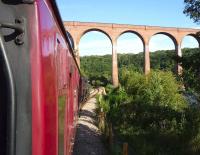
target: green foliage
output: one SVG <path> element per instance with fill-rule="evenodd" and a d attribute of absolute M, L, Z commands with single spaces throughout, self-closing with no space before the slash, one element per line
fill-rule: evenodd
<path fill-rule="evenodd" d="M 128 98 L 127 94 L 123 88 L 121 87 L 117 88 L 114 88 L 109 94 L 109 95 L 104 97 L 104 100 L 106 100 L 108 104 L 109 102 L 110 110 L 108 114 L 107 112 L 107 118 L 109 122 L 117 122 L 119 118 L 119 116 L 122 116 L 123 114 L 121 110 L 120 109 L 121 107 L 126 106 L 127 101 L 128 103 Z"/>
<path fill-rule="evenodd" d="M 88 78 L 90 82 L 91 85 L 96 86 L 105 86 L 110 83 L 111 83 L 111 79 L 112 71 L 111 73 L 112 66 L 111 68 L 112 60 L 111 55 L 107 55 L 103 56 L 87 56 L 81 57 L 81 69 Z"/>
<path fill-rule="evenodd" d="M 200 61 L 200 54 L 199 49 L 183 49 L 183 58 L 178 58 L 183 67 L 183 74 L 180 82 L 177 83 L 175 75 L 170 71 L 174 71 L 176 58 L 174 51 L 160 51 L 151 53 L 151 67 L 155 70 L 164 70 L 162 71 L 153 71 L 147 76 L 143 75 L 142 70 L 143 54 L 122 54 L 118 56 L 119 66 L 119 77 L 121 85 L 119 88 L 114 88 L 108 84 L 106 88 L 107 95 L 99 98 L 100 109 L 106 113 L 106 120 L 113 125 L 115 136 L 119 140 L 129 142 L 129 148 L 133 148 L 135 154 L 183 154 L 187 155 L 188 154 L 193 155 L 200 154 L 200 110 L 199 105 L 189 105 L 181 93 L 183 84 L 188 91 L 199 93 L 200 91 L 200 78 L 199 80 L 200 71 L 199 67 Z"/>
<path fill-rule="evenodd" d="M 152 69 L 157 70 L 162 70 L 175 72 L 175 61 L 174 59 L 176 55 L 176 52 L 173 50 L 161 50 L 163 51 L 158 51 L 151 53 L 150 52 L 151 67 Z"/>
<path fill-rule="evenodd" d="M 129 121 L 128 125 L 124 126 L 124 132 L 121 128 L 122 133 L 126 134 L 127 128 L 133 132 L 133 124 L 142 130 L 146 129 L 158 132 L 163 131 L 170 131 L 170 130 L 174 131 L 177 127 L 178 124 L 174 117 L 176 113 L 181 113 L 187 106 L 186 102 L 182 95 L 178 92 L 179 86 L 176 81 L 174 76 L 169 72 L 153 72 L 146 77 L 140 73 L 134 72 L 124 71 L 123 80 L 123 85 L 126 95 L 128 98 L 124 99 L 127 103 L 126 102 L 127 108 L 123 105 L 120 109 L 120 111 L 127 112 L 123 114 L 125 119 L 121 119 L 122 123 Z M 120 103 L 123 104 L 123 102 Z M 178 120 L 181 121 L 181 119 Z M 171 111 L 171 116 L 170 114 Z"/>
<path fill-rule="evenodd" d="M 183 13 L 190 17 L 190 18 L 194 20 L 194 22 L 198 23 L 199 25 L 200 21 L 200 1 L 198 0 L 184 0 L 185 5 L 185 9 L 184 9 Z"/>
<path fill-rule="evenodd" d="M 184 129 L 184 140 L 188 142 L 187 145 L 187 152 L 189 152 L 191 154 L 200 154 L 200 108 L 197 106 L 191 106 L 185 110 L 185 115 L 186 121 Z"/>
<path fill-rule="evenodd" d="M 128 69 L 136 71 L 140 72 L 143 72 L 144 60 L 144 55 L 142 51 L 141 53 L 137 54 L 118 54 L 118 63 L 119 73 L 121 73 L 122 69 L 125 68 L 130 68 Z"/>
<path fill-rule="evenodd" d="M 97 87 L 100 86 L 105 86 L 111 84 L 111 78 L 112 60 L 111 55 L 106 55 L 104 56 L 89 56 L 81 57 L 81 69 L 84 74 L 85 75 L 89 78 L 90 84 Z M 183 58 L 179 60 L 182 63 L 183 67 L 183 75 L 181 78 L 187 90 L 192 90 L 190 91 L 195 92 L 199 93 L 200 89 L 200 82 L 199 78 L 200 74 L 200 70 L 199 66 L 200 62 L 200 53 L 199 49 L 184 49 L 182 50 L 183 54 Z M 163 51 L 157 51 L 150 54 L 151 64 L 151 69 L 156 70 L 173 71 L 171 72 L 175 73 L 175 70 L 177 58 L 174 50 L 167 50 Z M 136 71 L 140 73 L 143 73 L 144 58 L 143 52 L 142 52 L 138 54 L 118 54 L 118 58 L 119 78 L 121 82 L 122 80 L 123 70 L 126 69 L 130 71 Z"/>
<path fill-rule="evenodd" d="M 107 100 L 104 100 L 102 95 L 99 95 L 96 97 L 97 101 L 97 105 L 99 106 L 98 110 L 100 110 L 96 113 L 103 112 L 108 113 L 110 109 L 110 108 L 109 104 Z"/>
<path fill-rule="evenodd" d="M 110 55 L 107 55 L 103 56 L 87 56 L 81 57 L 81 69 L 82 73 L 88 77 L 90 82 L 93 86 L 105 86 L 109 84 L 111 84 L 112 66 L 112 56 Z M 142 73 L 143 72 L 144 60 L 144 53 L 142 52 L 138 54 L 118 54 L 118 62 L 119 74 L 119 78 L 121 78 L 121 76 L 123 68 L 125 68 Z M 151 68 L 153 69 L 157 69 L 173 71 L 175 67 L 174 59 L 173 58 L 175 53 L 176 52 L 172 50 L 170 51 L 159 51 L 151 53 Z"/>
<path fill-rule="evenodd" d="M 100 99 L 105 101 L 107 112 L 106 116 L 108 121 L 112 123 L 114 128 L 115 136 L 118 140 L 129 142 L 129 147 L 134 149 L 134 154 L 142 154 L 140 155 L 153 154 L 191 154 L 191 155 L 200 153 L 200 110 L 198 106 L 189 106 L 185 99 L 180 92 L 180 85 L 176 80 L 176 79 L 171 72 L 156 71 L 146 76 L 140 73 L 130 70 L 122 69 L 121 87 L 112 89 L 109 89 L 108 95 Z"/>
<path fill-rule="evenodd" d="M 200 50 L 198 49 L 192 49 L 194 50 L 189 49 L 185 49 L 183 53 L 183 56 L 180 61 L 181 61 L 183 68 L 183 74 L 182 76 L 184 84 L 187 90 L 192 90 L 190 91 L 195 92 L 200 93 L 200 66 L 199 68 L 200 60 Z"/>

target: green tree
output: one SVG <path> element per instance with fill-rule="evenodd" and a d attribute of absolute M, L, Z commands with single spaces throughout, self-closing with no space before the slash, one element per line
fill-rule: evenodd
<path fill-rule="evenodd" d="M 143 155 L 150 154 L 195 154 L 198 149 L 193 151 L 189 150 L 194 147 L 200 147 L 198 136 L 199 136 L 198 127 L 200 123 L 198 123 L 199 119 L 197 116 L 200 113 L 195 109 L 190 109 L 188 104 L 180 91 L 180 85 L 179 83 L 171 72 L 157 71 L 153 71 L 147 76 L 141 73 L 132 70 L 122 69 L 121 86 L 112 90 L 110 90 L 101 102 L 100 106 L 106 113 L 106 117 L 109 122 L 112 122 L 115 139 L 121 141 L 125 141 L 129 143 L 130 148 L 134 148 L 134 154 L 139 154 Z M 190 140 L 192 144 L 191 148 L 190 144 Z M 133 155 L 133 152 L 129 153 Z"/>
<path fill-rule="evenodd" d="M 185 8 L 183 12 L 192 19 L 195 21 L 193 22 L 200 24 L 200 0 L 184 0 L 185 4 L 186 4 Z"/>
<path fill-rule="evenodd" d="M 184 49 L 183 54 L 183 56 L 180 61 L 181 61 L 183 68 L 183 74 L 182 76 L 184 85 L 185 85 L 186 90 L 191 90 L 198 93 L 200 92 L 200 71 L 199 67 L 200 61 L 200 50 L 198 49 Z"/>

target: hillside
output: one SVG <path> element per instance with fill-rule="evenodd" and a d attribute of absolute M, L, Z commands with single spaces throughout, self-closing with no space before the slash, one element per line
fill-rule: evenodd
<path fill-rule="evenodd" d="M 81 57 L 81 69 L 84 74 L 84 75 L 88 77 L 91 83 L 99 85 L 106 85 L 111 82 L 112 70 L 112 56 L 110 55 L 106 55 L 102 56 L 85 56 Z M 151 69 L 158 70 L 165 70 L 174 72 L 175 70 L 175 60 L 176 58 L 175 51 L 171 50 L 164 50 L 162 51 L 158 51 L 150 53 L 151 67 Z M 144 63 L 143 58 L 144 60 L 144 55 L 142 51 L 141 53 L 137 54 L 118 54 L 118 59 L 119 77 L 120 79 L 121 72 L 124 67 L 128 69 L 140 72 L 143 72 L 143 67 Z M 198 49 L 183 49 L 183 57 L 187 57 L 192 55 L 193 54 L 198 52 Z"/>

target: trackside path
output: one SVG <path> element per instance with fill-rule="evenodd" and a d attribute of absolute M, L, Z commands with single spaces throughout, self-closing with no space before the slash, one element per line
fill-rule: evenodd
<path fill-rule="evenodd" d="M 104 145 L 102 142 L 102 136 L 100 131 L 97 126 L 97 118 L 95 113 L 96 105 L 96 94 L 100 93 L 102 93 L 97 90 L 93 90 L 91 93 L 89 98 L 83 106 L 81 112 L 80 111 L 80 116 L 78 121 L 76 137 L 75 136 L 75 141 L 73 155 L 106 155 L 106 153 Z"/>

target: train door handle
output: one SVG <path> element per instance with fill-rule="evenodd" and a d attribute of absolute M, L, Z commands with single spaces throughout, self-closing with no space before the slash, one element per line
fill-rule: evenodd
<path fill-rule="evenodd" d="M 25 31 L 24 24 L 24 19 L 17 19 L 16 18 L 15 23 L 0 23 L 0 28 L 6 28 L 15 30 L 16 35 L 15 42 L 17 45 L 22 45 L 24 42 L 24 35 Z"/>

